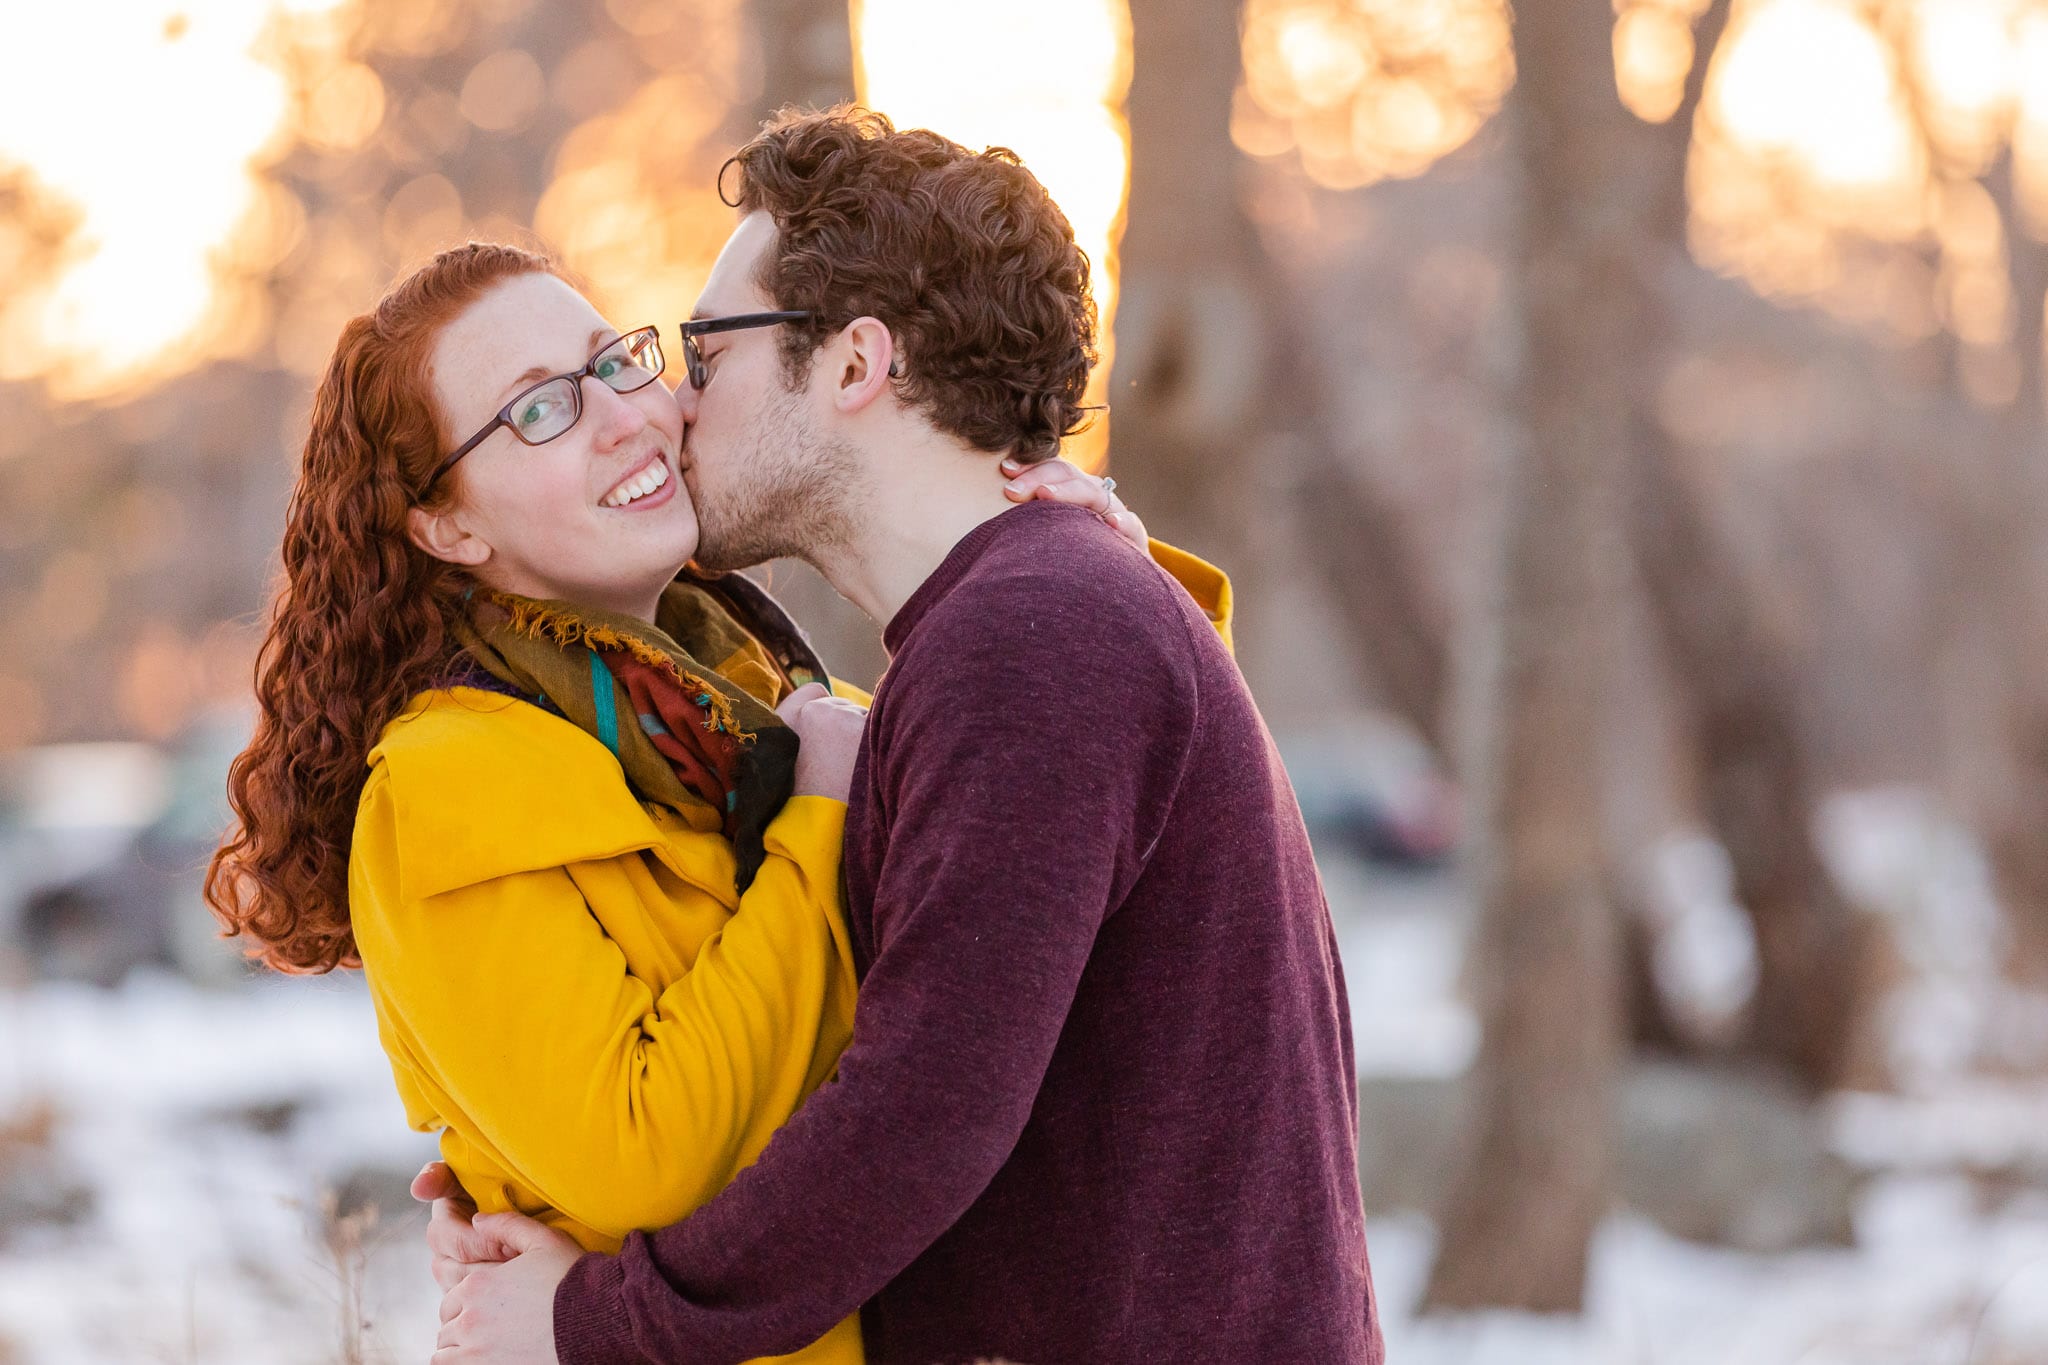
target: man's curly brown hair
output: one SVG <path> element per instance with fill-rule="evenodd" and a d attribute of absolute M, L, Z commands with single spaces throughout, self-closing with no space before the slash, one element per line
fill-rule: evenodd
<path fill-rule="evenodd" d="M 843 105 L 827 111 L 783 111 L 721 168 L 721 194 L 743 212 L 766 210 L 778 228 L 777 246 L 764 260 L 758 282 L 779 310 L 809 310 L 813 318 L 781 329 L 785 374 L 792 387 L 805 381 L 817 346 L 858 316 L 874 316 L 890 328 L 902 361 L 896 392 L 943 430 L 982 450 L 1008 453 L 1027 463 L 1051 457 L 1084 420 L 1083 392 L 1097 357 L 1089 262 L 1064 214 L 1011 150 L 994 147 L 979 155 L 929 130 L 898 130 L 880 113 Z M 728 192 L 726 171 L 737 167 L 737 191 Z"/>

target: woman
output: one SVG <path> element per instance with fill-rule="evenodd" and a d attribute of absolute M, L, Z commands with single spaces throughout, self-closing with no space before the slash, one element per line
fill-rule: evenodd
<path fill-rule="evenodd" d="M 616 1250 L 627 1231 L 673 1223 L 720 1190 L 826 1076 L 851 1033 L 855 980 L 839 898 L 840 837 L 861 712 L 824 696 L 825 669 L 775 603 L 742 577 L 704 578 L 687 569 L 698 528 L 675 463 L 683 432 L 653 328 L 620 335 L 543 259 L 510 247 L 475 244 L 439 255 L 345 328 L 318 393 L 282 548 L 286 576 L 258 672 L 259 729 L 229 778 L 240 827 L 213 859 L 206 894 L 221 920 L 284 971 L 363 966 L 410 1123 L 442 1134 L 442 1155 L 482 1212 L 516 1210 L 547 1221 L 588 1249 Z M 1056 461 L 1018 477 L 1012 498 L 1053 497 L 1096 507 L 1143 547 L 1143 528 L 1095 481 Z M 858 1324 L 850 1318 L 793 1360 L 859 1361 Z M 1206 565 L 1169 557 L 1199 596 L 1219 583 Z"/>

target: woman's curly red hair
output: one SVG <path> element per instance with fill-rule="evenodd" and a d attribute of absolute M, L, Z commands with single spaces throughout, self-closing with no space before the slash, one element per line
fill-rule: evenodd
<path fill-rule="evenodd" d="M 441 254 L 394 285 L 371 311 L 346 323 L 318 390 L 282 543 L 283 578 L 255 675 L 259 718 L 252 742 L 231 766 L 227 790 L 238 824 L 210 860 L 205 899 L 230 934 L 254 939 L 251 955 L 282 971 L 317 973 L 360 964 L 348 912 L 348 860 L 368 754 L 385 728 L 418 693 L 445 679 L 461 652 L 451 629 L 473 580 L 463 571 L 419 550 L 407 533 L 408 511 L 450 501 L 452 480 L 424 489 L 448 441 L 432 400 L 427 361 L 441 329 L 494 284 L 517 275 L 561 272 L 545 258 L 512 246 L 472 243 Z"/>

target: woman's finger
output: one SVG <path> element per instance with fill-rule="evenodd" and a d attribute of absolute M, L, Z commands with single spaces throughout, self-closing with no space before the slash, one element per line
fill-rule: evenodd
<path fill-rule="evenodd" d="M 437 1203 L 435 1215 L 430 1221 L 427 1233 L 429 1248 L 437 1256 L 460 1262 L 487 1263 L 509 1259 L 518 1253 L 507 1246 L 503 1239 L 476 1226 L 465 1210 L 445 1202 Z"/>
<path fill-rule="evenodd" d="M 785 724 L 793 724 L 798 713 L 810 703 L 830 695 L 830 689 L 821 683 L 814 682 L 805 685 L 792 692 L 774 709 Z"/>
<path fill-rule="evenodd" d="M 1013 458 L 1006 458 L 1000 465 L 1001 471 L 1012 485 L 1028 491 L 1042 485 L 1058 483 L 1091 477 L 1069 461 L 1057 457 L 1024 465 Z"/>
<path fill-rule="evenodd" d="M 1104 519 L 1110 526 L 1142 552 L 1150 554 L 1150 539 L 1144 524 L 1137 514 L 1127 509 L 1122 509 Z"/>
<path fill-rule="evenodd" d="M 1113 512 L 1122 512 L 1122 504 L 1103 482 L 1090 474 L 1066 483 L 1042 483 L 1032 490 L 1032 496 L 1039 501 L 1061 501 L 1089 510 L 1098 516 L 1107 516 Z"/>
<path fill-rule="evenodd" d="M 1011 501 L 1019 503 L 1033 499 L 1056 500 L 1086 507 L 1101 514 L 1111 509 L 1107 505 L 1107 481 L 1096 475 L 1087 473 L 1062 457 L 1027 466 L 1020 466 L 1013 460 L 1004 461 L 1002 467 L 1007 481 L 1003 492 Z"/>
<path fill-rule="evenodd" d="M 439 1160 L 427 1164 L 413 1180 L 411 1186 L 411 1193 L 414 1198 L 423 1202 L 432 1202 L 443 1199 L 465 1198 L 461 1187 L 449 1166 Z"/>
<path fill-rule="evenodd" d="M 1062 460 L 1045 462 L 1047 466 L 1058 465 L 1043 476 L 1038 475 L 1039 466 L 1033 466 L 1004 485 L 1004 492 L 1012 501 L 1043 500 L 1060 502 L 1085 508 L 1095 513 L 1139 549 L 1149 552 L 1149 539 L 1142 522 L 1116 495 L 1110 481 L 1084 472 Z"/>
<path fill-rule="evenodd" d="M 430 1263 L 430 1274 L 436 1285 L 445 1294 L 451 1291 L 465 1279 L 475 1267 L 475 1263 L 463 1262 L 450 1257 L 434 1255 Z"/>
<path fill-rule="evenodd" d="M 477 1231 L 493 1240 L 499 1248 L 507 1252 L 506 1259 L 568 1240 L 565 1235 L 537 1220 L 513 1210 L 481 1216 L 476 1221 Z"/>

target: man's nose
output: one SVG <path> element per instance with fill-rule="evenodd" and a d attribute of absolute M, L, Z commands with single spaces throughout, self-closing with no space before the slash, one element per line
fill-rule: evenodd
<path fill-rule="evenodd" d="M 686 375 L 675 385 L 674 398 L 681 416 L 686 426 L 696 423 L 702 393 L 690 383 Z"/>

